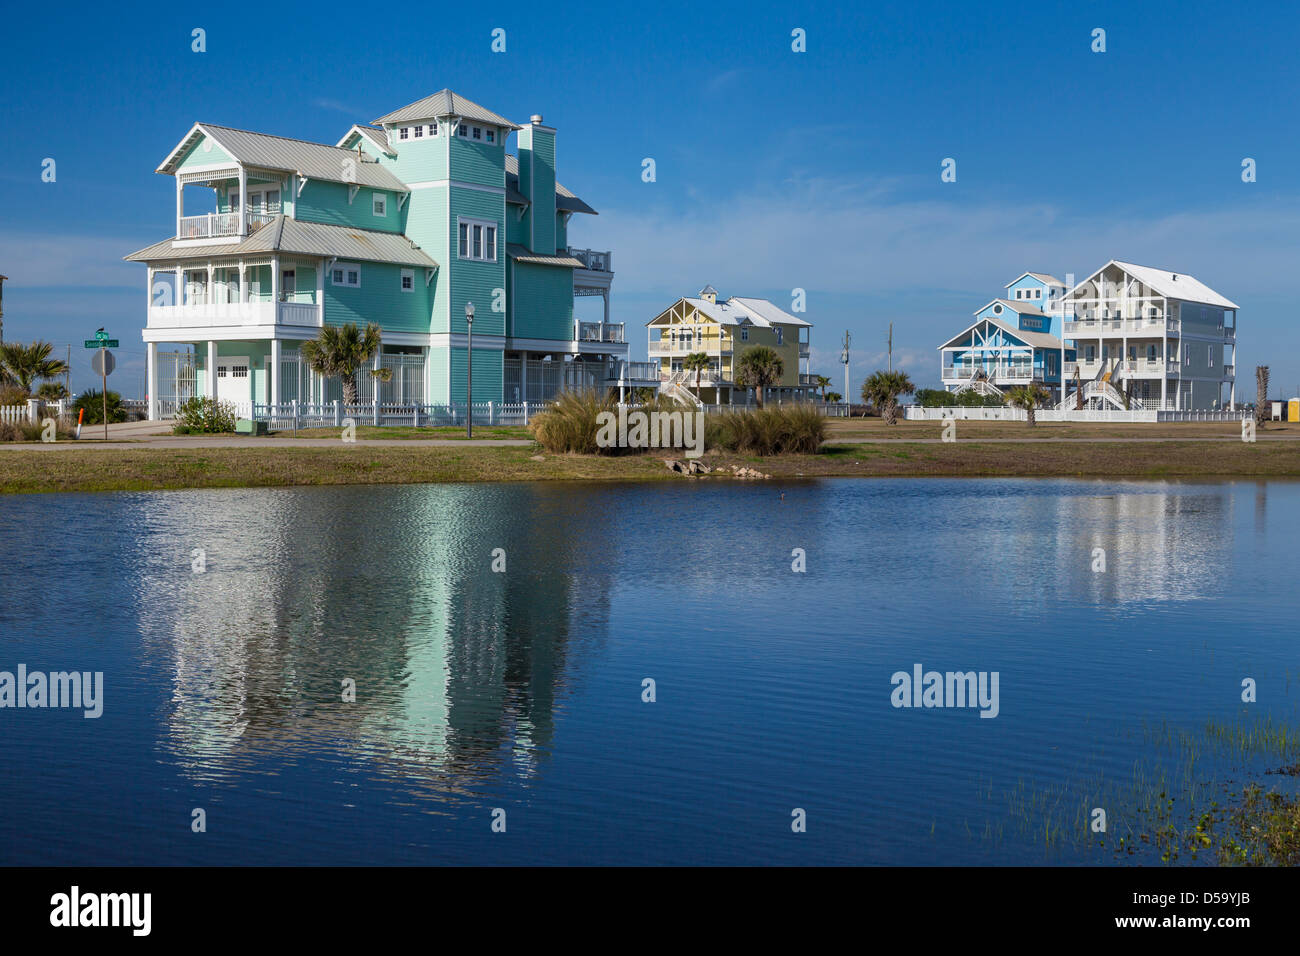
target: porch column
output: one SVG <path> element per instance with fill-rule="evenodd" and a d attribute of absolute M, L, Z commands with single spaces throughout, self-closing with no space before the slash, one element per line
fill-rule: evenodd
<path fill-rule="evenodd" d="M 272 257 L 271 264 L 272 273 L 271 280 L 271 299 L 273 306 L 273 322 L 278 324 L 279 317 L 278 308 L 281 292 L 281 280 L 280 259 L 278 255 Z"/>
<path fill-rule="evenodd" d="M 316 271 L 316 303 L 318 315 L 318 325 L 323 327 L 324 309 L 324 279 L 325 273 L 329 265 L 329 260 L 322 259 Z"/>
<path fill-rule="evenodd" d="M 277 407 L 281 401 L 281 340 L 273 337 L 271 344 L 269 377 L 270 395 L 270 404 Z"/>
<path fill-rule="evenodd" d="M 205 305 L 212 304 L 215 300 L 215 287 L 214 283 L 215 277 L 215 267 L 210 261 L 207 268 L 207 282 L 205 290 Z"/>
<path fill-rule="evenodd" d="M 1162 348 L 1161 357 L 1162 367 L 1161 390 L 1161 410 L 1165 409 L 1167 397 L 1168 365 L 1168 341 L 1167 330 L 1168 313 L 1166 310 L 1165 315 L 1166 326 L 1162 336 Z"/>
<path fill-rule="evenodd" d="M 240 300 L 241 304 L 246 304 L 250 301 L 248 284 L 247 279 L 247 267 L 242 259 L 239 263 L 240 283 Z"/>
<path fill-rule="evenodd" d="M 215 399 L 217 391 L 217 342 L 214 340 L 209 340 L 207 344 L 207 376 L 208 380 L 206 392 L 206 397 Z"/>
<path fill-rule="evenodd" d="M 181 225 L 183 217 L 183 185 L 180 174 L 177 174 L 175 178 L 176 192 L 176 237 L 181 238 Z"/>
<path fill-rule="evenodd" d="M 159 405 L 157 391 L 157 343 L 150 342 L 146 344 L 147 362 L 147 417 L 151 422 L 159 419 Z"/>
<path fill-rule="evenodd" d="M 608 326 L 610 318 L 609 311 L 609 294 L 608 290 L 605 290 L 602 295 L 604 311 L 603 310 L 602 333 L 602 342 L 605 327 Z"/>
<path fill-rule="evenodd" d="M 521 400 L 526 403 L 528 401 L 527 378 L 528 354 L 526 350 L 521 353 Z"/>
<path fill-rule="evenodd" d="M 247 212 L 248 205 L 247 200 L 247 173 L 242 163 L 239 167 L 238 181 L 239 197 L 239 235 L 243 237 L 248 236 L 249 226 Z"/>

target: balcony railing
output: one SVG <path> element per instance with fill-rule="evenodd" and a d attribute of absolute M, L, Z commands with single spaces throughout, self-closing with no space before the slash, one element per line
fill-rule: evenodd
<path fill-rule="evenodd" d="M 607 324 L 584 322 L 579 322 L 577 341 L 588 342 L 625 343 L 625 324 Z"/>
<path fill-rule="evenodd" d="M 683 355 L 698 352 L 703 352 L 710 355 L 732 354 L 732 347 L 729 340 L 722 340 L 720 349 L 718 340 L 701 341 L 660 339 L 649 343 L 649 354 L 654 355 Z"/>
<path fill-rule="evenodd" d="M 620 361 L 615 364 L 610 373 L 608 381 L 658 381 L 660 377 L 660 365 L 656 362 L 642 362 Z"/>
<path fill-rule="evenodd" d="M 1223 365 L 1223 378 L 1235 378 L 1235 365 L 1231 364 Z"/>
<path fill-rule="evenodd" d="M 246 302 L 224 303 L 192 303 L 181 305 L 151 305 L 148 310 L 148 327 L 152 329 L 197 329 L 227 326 L 267 326 L 282 325 L 317 328 L 321 326 L 321 311 L 318 305 L 308 302 L 273 302 L 266 299 Z"/>
<path fill-rule="evenodd" d="M 966 381 L 975 371 L 983 371 L 988 378 L 994 380 L 1000 379 L 1006 381 L 1030 381 L 1035 377 L 1033 368 L 1026 364 L 999 364 L 987 366 L 974 366 L 960 365 L 946 366 L 942 368 L 942 378 L 946 381 Z"/>
<path fill-rule="evenodd" d="M 198 216 L 182 217 L 179 222 L 177 239 L 199 239 L 225 237 L 241 235 L 241 218 L 238 212 L 230 213 L 210 213 Z M 275 218 L 274 214 L 260 213 L 244 213 L 244 219 L 248 225 L 248 233 L 251 234 Z"/>
<path fill-rule="evenodd" d="M 566 249 L 568 255 L 583 262 L 585 268 L 591 271 L 602 272 L 612 272 L 612 252 L 587 249 L 577 249 L 570 247 Z"/>

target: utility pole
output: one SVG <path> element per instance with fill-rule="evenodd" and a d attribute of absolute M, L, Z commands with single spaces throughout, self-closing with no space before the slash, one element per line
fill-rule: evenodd
<path fill-rule="evenodd" d="M 892 333 L 893 323 L 891 322 L 889 326 L 888 345 L 888 371 L 892 372 Z"/>
<path fill-rule="evenodd" d="M 0 274 L 0 344 L 3 344 L 3 286 L 4 282 L 8 277 Z"/>
<path fill-rule="evenodd" d="M 841 356 L 841 361 L 844 367 L 844 394 L 843 399 L 846 405 L 851 405 L 851 397 L 849 389 L 849 349 L 851 341 L 850 331 L 845 330 Z"/>

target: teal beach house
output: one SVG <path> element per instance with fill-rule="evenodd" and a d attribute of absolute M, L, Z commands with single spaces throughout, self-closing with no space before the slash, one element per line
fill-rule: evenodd
<path fill-rule="evenodd" d="M 557 180 L 557 131 L 536 115 L 521 126 L 446 89 L 348 131 L 334 146 L 197 122 L 156 170 L 176 180 L 175 234 L 125 258 L 147 265 L 149 304 L 144 332 L 150 418 L 165 417 L 189 395 L 215 396 L 251 415 L 259 405 L 326 404 L 341 397 L 340 382 L 318 377 L 300 358 L 300 345 L 328 325 L 377 323 L 384 343 L 374 363 L 393 372 L 387 381 L 360 375 L 360 401 L 412 405 L 464 404 L 471 367 L 474 402 L 544 402 L 563 389 L 617 387 L 629 374 L 624 327 L 609 321 L 612 254 L 569 246 L 571 220 L 597 212 Z M 575 312 L 575 296 L 600 297 L 604 312 L 585 322 Z M 171 343 L 194 347 L 161 360 L 159 346 Z M 467 307 L 473 305 L 471 356 Z"/>

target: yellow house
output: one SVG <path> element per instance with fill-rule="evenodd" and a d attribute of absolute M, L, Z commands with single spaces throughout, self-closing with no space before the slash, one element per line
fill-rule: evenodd
<path fill-rule="evenodd" d="M 764 298 L 735 297 L 719 300 L 717 291 L 709 284 L 695 297 L 682 297 L 648 323 L 649 359 L 659 367 L 660 391 L 684 397 L 697 396 L 697 371 L 684 368 L 686 356 L 702 352 L 708 357 L 708 368 L 698 374 L 698 400 L 707 404 L 746 404 L 754 400 L 754 390 L 736 384 L 734 376 L 737 364 L 746 350 L 755 346 L 768 346 L 782 358 L 783 373 L 779 381 L 765 390 L 766 401 L 810 400 L 818 392 L 815 377 L 809 373 L 811 323 L 789 314 Z"/>

